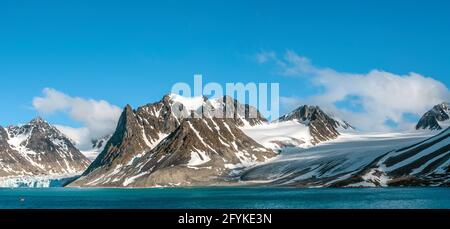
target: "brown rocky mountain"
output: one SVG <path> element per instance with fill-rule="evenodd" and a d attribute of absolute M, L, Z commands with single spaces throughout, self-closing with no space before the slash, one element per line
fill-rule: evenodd
<path fill-rule="evenodd" d="M 10 126 L 6 128 L 0 128 L 0 177 L 29 176 L 62 175 L 73 175 L 82 173 L 88 166 L 90 162 L 79 150 L 75 148 L 71 141 L 58 130 L 40 118 L 36 118 L 27 124 L 19 126 Z"/>
<path fill-rule="evenodd" d="M 121 116 L 116 130 L 103 151 L 87 170 L 80 179 L 71 184 L 71 186 L 98 186 L 121 187 L 135 186 L 140 187 L 174 185 L 201 185 L 211 182 L 215 179 L 224 180 L 233 169 L 264 161 L 277 155 L 270 150 L 266 149 L 244 134 L 238 127 L 246 125 L 254 125 L 266 122 L 255 108 L 241 104 L 229 97 L 212 100 L 204 98 L 185 98 L 174 95 L 167 95 L 159 102 L 146 105 L 135 110 L 127 105 Z"/>
<path fill-rule="evenodd" d="M 312 143 L 315 144 L 326 141 L 336 139 L 340 134 L 338 129 L 354 129 L 351 125 L 344 121 L 337 120 L 324 112 L 317 106 L 311 106 L 305 105 L 296 109 L 290 113 L 279 118 L 278 122 L 289 121 L 297 121 L 309 127 L 312 139 Z"/>

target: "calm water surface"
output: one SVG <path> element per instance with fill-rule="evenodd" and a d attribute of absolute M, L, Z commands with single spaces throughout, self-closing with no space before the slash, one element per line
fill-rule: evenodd
<path fill-rule="evenodd" d="M 84 189 L 50 188 L 48 189 L 0 189 L 0 209 L 212 209 L 216 208 L 223 209 L 313 209 L 411 209 L 426 209 L 431 208 L 450 209 L 450 188 L 399 188 L 377 189 L 305 189 L 283 188 L 190 188 L 148 189 Z"/>

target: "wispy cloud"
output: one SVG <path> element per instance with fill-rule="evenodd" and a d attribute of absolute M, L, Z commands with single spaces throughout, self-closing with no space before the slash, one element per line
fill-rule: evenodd
<path fill-rule="evenodd" d="M 43 91 L 43 96 L 34 98 L 32 103 L 35 110 L 36 110 L 43 115 L 50 115 L 58 112 L 66 115 L 70 118 L 78 122 L 82 123 L 85 127 L 78 128 L 74 128 L 66 126 L 57 125 L 58 128 L 65 134 L 77 143 L 81 149 L 89 148 L 92 139 L 94 139 L 102 137 L 112 133 L 116 126 L 122 110 L 117 106 L 113 105 L 103 100 L 96 100 L 77 97 L 73 97 L 51 88 L 45 88 Z"/>
<path fill-rule="evenodd" d="M 281 99 L 282 105 L 292 107 L 296 104 L 317 104 L 351 121 L 354 125 L 367 130 L 384 130 L 393 128 L 385 123 L 391 121 L 396 123 L 398 128 L 406 128 L 412 125 L 403 117 L 407 114 L 421 115 L 433 105 L 449 100 L 450 93 L 446 85 L 434 79 L 413 72 L 405 75 L 400 75 L 380 70 L 372 70 L 367 73 L 363 74 L 340 72 L 330 68 L 317 67 L 307 58 L 299 55 L 292 51 L 287 51 L 280 59 L 275 53 L 272 59 L 278 68 L 279 74 L 285 76 L 298 77 L 312 85 L 322 89 L 320 94 L 308 97 L 299 98 L 295 97 L 285 97 Z M 341 103 L 349 103 L 360 108 L 357 112 L 348 106 L 337 106 Z"/>
<path fill-rule="evenodd" d="M 276 53 L 274 52 L 261 51 L 255 55 L 255 59 L 257 63 L 262 64 L 266 63 L 273 60 L 276 60 Z"/>

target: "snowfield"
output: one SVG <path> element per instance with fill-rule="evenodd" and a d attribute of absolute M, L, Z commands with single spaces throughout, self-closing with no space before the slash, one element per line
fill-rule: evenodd
<path fill-rule="evenodd" d="M 188 111 L 193 111 L 197 110 L 203 106 L 205 102 L 203 96 L 191 97 L 186 97 L 175 94 L 170 94 L 169 96 L 172 98 L 173 102 L 183 105 L 185 109 L 190 110 Z"/>
<path fill-rule="evenodd" d="M 259 125 L 252 127 L 247 126 L 240 129 L 244 132 L 244 133 L 265 147 L 275 150 L 282 150 L 283 148 L 296 147 L 304 148 L 312 146 L 311 140 L 312 140 L 309 129 L 307 126 L 296 121 L 285 121 L 283 122 L 276 122 L 268 124 Z"/>

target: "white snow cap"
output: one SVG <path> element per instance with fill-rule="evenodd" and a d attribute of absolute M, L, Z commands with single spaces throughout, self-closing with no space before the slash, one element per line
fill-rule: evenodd
<path fill-rule="evenodd" d="M 193 97 L 186 97 L 176 94 L 171 93 L 169 96 L 173 102 L 179 103 L 183 105 L 186 109 L 191 110 L 197 110 L 202 107 L 205 101 L 203 96 Z"/>

